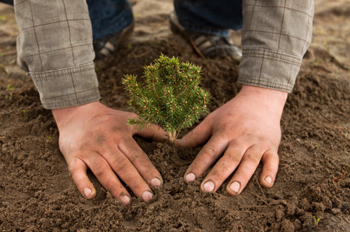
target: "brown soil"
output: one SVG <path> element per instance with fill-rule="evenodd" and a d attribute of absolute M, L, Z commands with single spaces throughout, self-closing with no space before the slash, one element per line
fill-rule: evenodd
<path fill-rule="evenodd" d="M 349 69 L 350 47 L 350 2 L 317 0 L 313 42 L 305 57 L 296 85 L 287 102 L 282 120 L 283 137 L 279 151 L 280 159 L 280 168 L 274 187 L 266 190 L 259 184 L 260 166 L 241 195 L 236 197 L 228 195 L 223 187 L 213 194 L 204 193 L 199 190 L 200 180 L 186 185 L 183 180 L 184 172 L 200 149 L 181 149 L 166 144 L 150 142 L 135 138 L 163 176 L 165 185 L 154 189 L 156 195 L 153 201 L 147 204 L 134 198 L 129 207 L 120 206 L 99 184 L 94 176 L 90 175 L 97 189 L 97 197 L 92 200 L 85 200 L 76 189 L 69 175 L 65 161 L 58 148 L 58 132 L 51 112 L 43 109 L 32 81 L 15 66 L 15 39 L 16 33 L 12 9 L 0 4 L 0 34 L 0 219 L 0 231 L 7 231 L 350 231 L 350 115 L 350 74 Z M 166 15 L 150 18 L 151 23 L 159 24 L 162 29 L 162 36 L 141 41 L 134 38 L 133 43 L 123 47 L 112 57 L 96 63 L 103 103 L 113 108 L 126 109 L 127 95 L 121 85 L 121 79 L 125 73 L 142 75 L 144 65 L 159 57 L 160 53 L 170 56 L 177 56 L 183 61 L 189 61 L 202 66 L 204 73 L 204 87 L 211 92 L 214 98 L 209 107 L 212 111 L 236 95 L 240 87 L 236 82 L 239 66 L 228 59 L 203 60 L 180 38 L 164 32 L 166 25 Z M 320 218 L 318 228 L 313 218 Z M 142 37 L 140 28 L 136 36 Z"/>

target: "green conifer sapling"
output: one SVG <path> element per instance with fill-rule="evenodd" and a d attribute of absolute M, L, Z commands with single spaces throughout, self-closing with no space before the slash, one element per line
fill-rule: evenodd
<path fill-rule="evenodd" d="M 137 77 L 133 75 L 125 75 L 123 82 L 130 95 L 130 99 L 129 104 L 138 115 L 138 119 L 129 119 L 129 125 L 135 125 L 143 128 L 151 124 L 158 125 L 166 131 L 169 141 L 174 142 L 179 132 L 183 129 L 191 126 L 198 121 L 201 116 L 208 112 L 206 105 L 211 98 L 210 94 L 199 86 L 202 79 L 200 67 L 189 63 L 179 63 L 178 58 L 171 58 L 161 55 L 159 59 L 155 60 L 153 64 L 145 67 L 142 85 L 136 81 Z"/>

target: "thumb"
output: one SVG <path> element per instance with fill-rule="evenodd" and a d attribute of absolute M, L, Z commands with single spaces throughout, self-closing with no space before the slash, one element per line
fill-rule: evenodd
<path fill-rule="evenodd" d="M 134 128 L 134 134 L 138 135 L 145 138 L 150 139 L 153 141 L 155 141 L 159 142 L 167 139 L 166 133 L 163 129 L 158 126 L 154 125 L 141 129 Z"/>
<path fill-rule="evenodd" d="M 212 134 L 212 126 L 209 120 L 206 119 L 191 131 L 182 138 L 175 141 L 175 145 L 182 147 L 195 147 L 206 142 L 210 137 Z"/>

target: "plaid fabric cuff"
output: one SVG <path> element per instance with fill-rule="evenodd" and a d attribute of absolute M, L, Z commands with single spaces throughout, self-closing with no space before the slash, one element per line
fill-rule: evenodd
<path fill-rule="evenodd" d="M 260 0 L 245 0 L 243 6 L 243 10 L 242 53 L 242 62 L 240 66 L 240 72 L 239 83 L 269 88 L 287 92 L 291 92 L 301 65 L 302 58 L 310 44 L 312 35 L 312 23 L 314 11 L 314 4 L 313 0 L 296 1 L 286 1 L 272 0 L 268 1 Z"/>
<path fill-rule="evenodd" d="M 29 73 L 33 80 L 39 92 L 41 101 L 45 109 L 54 109 L 70 107 L 90 103 L 99 100 L 100 96 L 98 88 L 98 83 L 95 71 L 94 63 L 90 63 L 84 65 L 51 71 L 41 72 L 31 72 Z"/>
<path fill-rule="evenodd" d="M 288 54 L 279 53 L 275 51 L 263 49 L 244 49 L 243 52 L 243 57 L 242 61 L 240 65 L 240 72 L 238 82 L 244 84 L 268 88 L 283 91 L 290 93 L 292 91 L 295 81 L 297 75 L 299 71 L 302 59 L 295 57 Z"/>

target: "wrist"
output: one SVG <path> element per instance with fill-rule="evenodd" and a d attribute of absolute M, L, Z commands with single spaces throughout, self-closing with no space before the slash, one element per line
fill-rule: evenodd
<path fill-rule="evenodd" d="M 75 117 L 81 115 L 81 116 L 86 115 L 87 115 L 90 110 L 95 109 L 99 106 L 102 105 L 99 101 L 95 101 L 97 102 L 94 102 L 82 105 L 71 107 L 56 109 L 52 109 L 52 113 L 58 127 L 59 128 L 60 128 L 70 121 Z"/>
<path fill-rule="evenodd" d="M 248 94 L 252 95 L 261 96 L 265 98 L 277 99 L 276 100 L 276 101 L 280 101 L 284 104 L 286 102 L 288 95 L 288 93 L 283 91 L 276 90 L 267 88 L 254 86 L 248 85 L 243 85 L 241 90 L 240 93 L 244 94 Z"/>
<path fill-rule="evenodd" d="M 282 114 L 284 106 L 286 102 L 288 95 L 288 93 L 286 92 L 272 89 L 261 87 L 247 85 L 243 85 L 241 90 L 237 96 L 238 97 L 246 97 L 251 99 L 251 100 L 253 104 L 254 102 L 257 107 L 265 106 L 265 108 L 269 109 L 274 112 Z"/>

